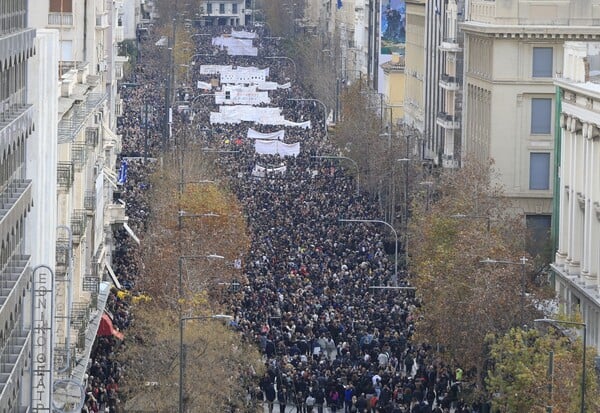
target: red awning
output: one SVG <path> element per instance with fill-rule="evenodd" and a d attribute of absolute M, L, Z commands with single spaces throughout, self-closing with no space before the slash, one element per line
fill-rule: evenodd
<path fill-rule="evenodd" d="M 100 322 L 97 333 L 98 336 L 113 336 L 122 341 L 125 335 L 114 328 L 112 321 L 108 314 L 104 313 L 103 312 Z"/>

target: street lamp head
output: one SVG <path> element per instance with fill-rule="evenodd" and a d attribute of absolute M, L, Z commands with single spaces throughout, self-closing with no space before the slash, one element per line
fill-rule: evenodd
<path fill-rule="evenodd" d="M 478 261 L 483 264 L 490 264 L 497 263 L 497 261 L 495 260 L 493 260 L 488 257 L 489 258 L 487 258 L 483 260 Z"/>
<path fill-rule="evenodd" d="M 213 319 L 228 320 L 232 320 L 233 318 L 233 316 L 224 314 L 214 314 L 216 315 L 211 315 L 210 318 Z"/>
<path fill-rule="evenodd" d="M 408 162 L 412 160 L 409 158 L 400 158 L 395 160 L 397 161 L 395 162 Z"/>
<path fill-rule="evenodd" d="M 213 259 L 223 259 L 226 257 L 216 254 L 208 254 L 207 256 L 206 254 L 206 258 Z"/>

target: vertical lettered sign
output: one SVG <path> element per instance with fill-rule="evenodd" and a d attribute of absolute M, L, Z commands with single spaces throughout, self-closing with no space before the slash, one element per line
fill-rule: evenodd
<path fill-rule="evenodd" d="M 50 266 L 40 265 L 33 269 L 32 324 L 32 339 L 31 343 L 32 363 L 31 392 L 31 412 L 51 412 L 52 404 L 52 385 L 53 351 L 54 290 L 54 274 Z"/>

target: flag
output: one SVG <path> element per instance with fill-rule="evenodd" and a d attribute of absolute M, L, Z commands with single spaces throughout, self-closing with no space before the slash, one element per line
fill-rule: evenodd
<path fill-rule="evenodd" d="M 127 180 L 127 173 L 128 165 L 126 160 L 121 161 L 121 165 L 118 176 L 118 184 L 124 184 Z"/>
<path fill-rule="evenodd" d="M 337 8 L 339 9 L 343 6 L 342 1 L 343 0 L 337 0 Z"/>

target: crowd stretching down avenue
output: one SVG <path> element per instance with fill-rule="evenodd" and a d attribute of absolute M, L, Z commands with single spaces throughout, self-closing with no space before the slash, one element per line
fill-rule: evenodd
<path fill-rule="evenodd" d="M 301 143 L 299 156 L 259 155 L 247 135 L 248 127 L 263 133 L 278 131 L 283 127 L 248 123 L 210 125 L 209 114 L 218 110 L 213 97 L 200 98 L 194 106 L 194 120 L 190 123 L 187 114 L 174 113 L 174 138 L 181 127 L 194 127 L 193 139 L 204 146 L 222 150 L 240 151 L 218 156 L 218 162 L 247 214 L 252 243 L 242 265 L 249 283 L 243 289 L 243 299 L 228 309 L 234 317 L 231 324 L 259 346 L 267 367 L 265 377 L 257 377 L 255 387 L 248 388 L 248 400 L 259 400 L 268 412 L 413 412 L 482 412 L 481 404 L 465 405 L 460 399 L 461 368 L 443 364 L 436 356 L 435 349 L 413 342 L 413 311 L 420 302 L 404 290 L 370 289 L 372 285 L 391 286 L 395 263 L 384 247 L 385 227 L 339 223 L 338 218 L 376 219 L 380 214 L 374 201 L 365 193 L 356 194 L 356 182 L 335 162 L 314 157 L 336 154 L 323 129 L 323 109 L 313 101 L 291 102 L 288 98 L 309 98 L 297 82 L 289 62 L 284 59 L 265 59 L 283 53 L 277 39 L 265 39 L 261 28 L 256 28 L 258 56 L 231 56 L 211 45 L 211 36 L 194 36 L 196 54 L 209 55 L 199 57 L 189 76 L 195 81 L 209 82 L 210 76 L 199 74 L 201 64 L 252 66 L 270 69 L 269 81 L 281 83 L 291 82 L 291 87 L 269 91 L 270 106 L 283 108 L 283 116 L 294 123 L 310 121 L 312 128 L 285 127 L 285 143 Z M 151 28 L 148 38 L 140 41 L 140 59 L 126 81 L 138 86 L 120 88 L 125 108 L 118 124 L 123 138 L 122 157 L 143 157 L 145 152 L 144 105 L 150 102 L 148 155 L 158 156 L 162 146 L 164 95 L 168 67 L 160 63 L 166 51 L 155 44 L 159 37 Z M 103 337 L 98 339 L 89 371 L 84 412 L 119 411 L 120 396 L 119 387 L 126 376 L 126 366 L 120 366 L 115 357 L 115 337 Z M 155 163 L 129 159 L 128 179 L 121 192 L 133 230 L 143 235 L 152 206 L 147 203 L 148 178 Z M 124 288 L 136 292 L 136 279 L 140 262 L 138 247 L 125 233 L 116 232 L 118 248 L 114 255 L 116 271 Z M 134 320 L 127 299 L 117 291 L 110 296 L 107 308 L 114 316 L 114 325 L 124 332 Z M 285 172 L 268 172 L 261 178 L 252 175 L 256 164 L 266 166 L 285 165 Z M 230 27 L 201 28 L 215 36 L 228 32 Z M 407 285 L 402 272 L 398 284 Z"/>

